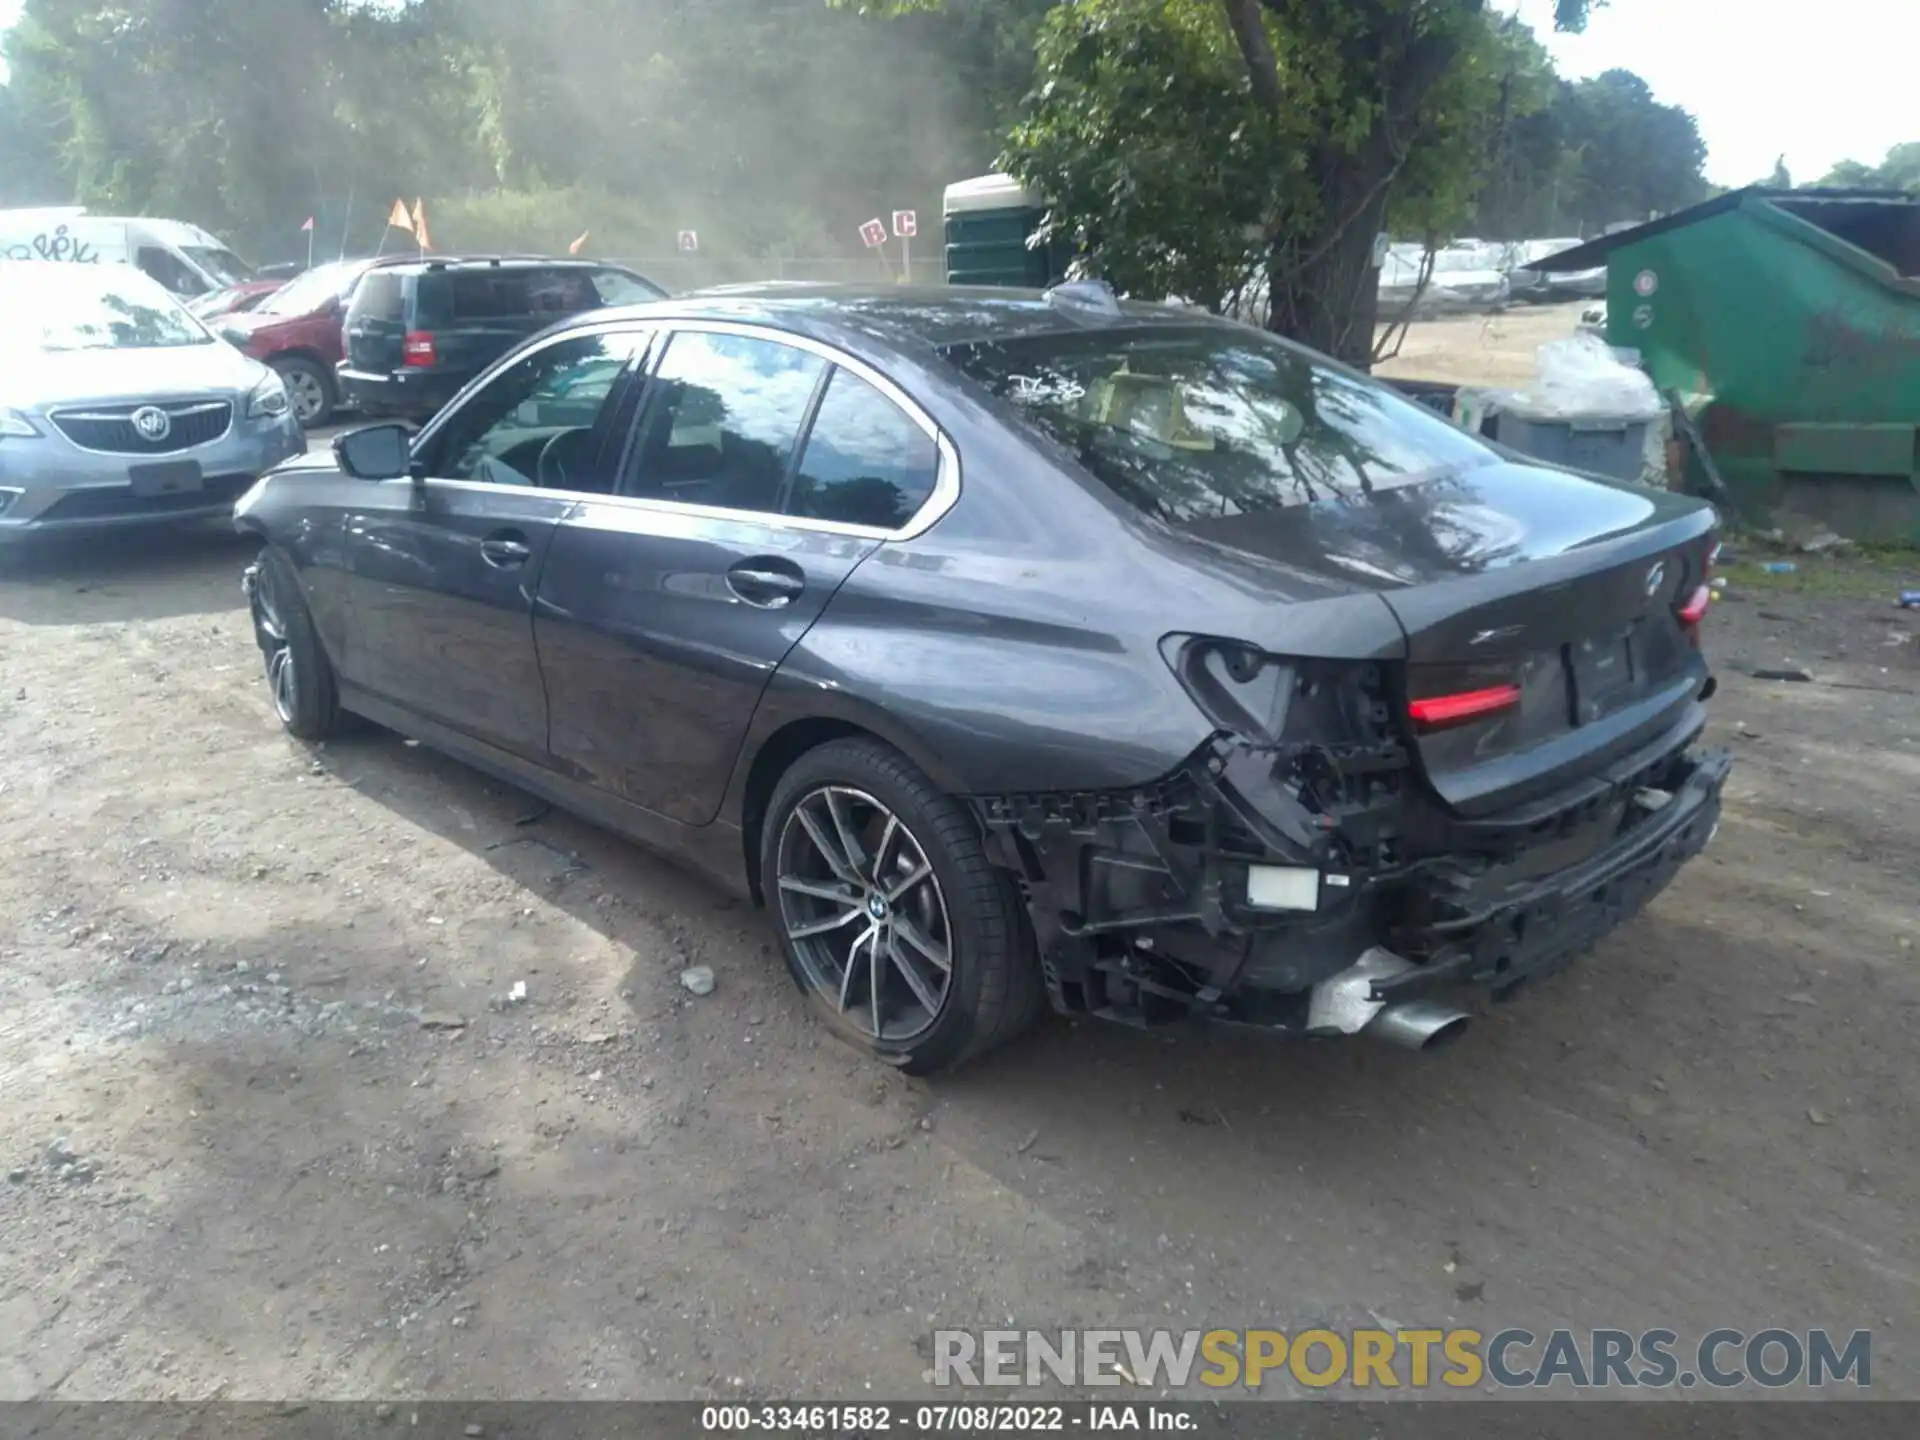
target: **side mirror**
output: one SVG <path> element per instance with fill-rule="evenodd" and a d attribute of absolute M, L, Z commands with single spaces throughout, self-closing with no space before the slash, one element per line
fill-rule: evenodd
<path fill-rule="evenodd" d="M 343 472 L 355 478 L 378 481 L 408 477 L 411 472 L 410 430 L 404 424 L 386 423 L 364 427 L 336 437 L 332 446 L 335 457 Z"/>

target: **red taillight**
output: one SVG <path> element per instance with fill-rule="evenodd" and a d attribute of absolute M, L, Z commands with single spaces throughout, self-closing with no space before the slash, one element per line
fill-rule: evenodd
<path fill-rule="evenodd" d="M 1478 690 L 1414 699 L 1409 702 L 1409 715 L 1415 724 L 1424 728 L 1437 728 L 1481 717 L 1514 707 L 1521 699 L 1521 690 L 1518 684 L 1506 684 Z"/>
<path fill-rule="evenodd" d="M 1685 602 L 1676 608 L 1676 616 L 1690 640 L 1697 644 L 1699 627 L 1706 616 L 1712 600 L 1710 585 L 1721 550 L 1721 544 L 1715 541 L 1704 556 L 1702 582 L 1690 594 Z"/>
<path fill-rule="evenodd" d="M 404 365 L 411 367 L 427 367 L 437 364 L 437 354 L 434 334 L 430 332 L 408 332 L 405 337 L 403 345 Z"/>
<path fill-rule="evenodd" d="M 1706 616 L 1711 600 L 1711 592 L 1707 585 L 1702 584 L 1695 589 L 1689 599 L 1677 612 L 1678 617 L 1683 626 L 1691 629 L 1697 627 Z"/>

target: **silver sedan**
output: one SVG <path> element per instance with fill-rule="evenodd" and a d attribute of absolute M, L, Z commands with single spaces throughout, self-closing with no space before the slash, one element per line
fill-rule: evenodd
<path fill-rule="evenodd" d="M 305 448 L 278 375 L 212 334 L 143 273 L 123 265 L 0 261 L 0 546 L 29 537 L 225 515 L 261 473 Z"/>

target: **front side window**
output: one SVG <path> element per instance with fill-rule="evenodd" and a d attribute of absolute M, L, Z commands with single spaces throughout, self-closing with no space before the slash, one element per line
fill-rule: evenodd
<path fill-rule="evenodd" d="M 826 362 L 815 355 L 775 341 L 691 331 L 675 334 L 652 383 L 622 493 L 750 512 L 777 513 L 788 466 Z"/>
<path fill-rule="evenodd" d="M 893 530 L 905 525 L 931 495 L 938 477 L 939 455 L 934 439 L 874 386 L 844 370 L 836 369 L 819 407 L 791 487 L 785 511 L 796 516 Z"/>
<path fill-rule="evenodd" d="M 183 246 L 184 253 L 223 286 L 237 284 L 253 278 L 253 269 L 231 251 L 217 246 L 190 246 Z"/>
<path fill-rule="evenodd" d="M 1023 419 L 1073 452 L 1082 465 L 1120 497 L 1157 519 L 1179 525 L 1382 491 L 1490 462 L 1495 456 L 1485 445 L 1428 410 L 1261 333 L 1216 327 L 1172 331 L 1157 327 L 1034 336 L 951 347 L 943 353 L 951 363 L 1005 400 Z"/>
<path fill-rule="evenodd" d="M 441 477 L 495 484 L 599 492 L 609 489 L 597 467 L 596 425 L 624 369 L 646 343 L 642 332 L 583 335 L 544 347 L 505 369 L 462 405 L 434 440 L 438 462 L 432 473 Z"/>

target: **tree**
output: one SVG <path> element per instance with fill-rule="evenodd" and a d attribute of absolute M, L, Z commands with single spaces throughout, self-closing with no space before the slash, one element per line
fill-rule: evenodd
<path fill-rule="evenodd" d="M 1632 72 L 1617 69 L 1567 86 L 1555 108 L 1562 113 L 1563 135 L 1574 164 L 1571 209 L 1582 230 L 1595 230 L 1622 220 L 1640 221 L 1687 207 L 1707 198 L 1703 170 L 1707 152 L 1694 117 L 1683 109 L 1658 103 L 1646 83 Z"/>
<path fill-rule="evenodd" d="M 1469 204 L 1503 80 L 1516 70 L 1516 27 L 1493 20 L 1482 0 L 1059 0 L 1042 28 L 1036 87 L 1004 158 L 1012 171 L 1052 199 L 1055 224 L 1067 230 L 1095 268 L 1119 285 L 1213 303 L 1249 278 L 1265 282 L 1270 327 L 1356 364 L 1370 361 L 1374 328 L 1373 248 L 1390 215 L 1418 230 L 1436 227 Z M 1583 25 L 1588 0 L 1557 0 L 1555 21 L 1566 29 Z M 938 9 L 942 0 L 864 0 L 860 9 Z"/>
<path fill-rule="evenodd" d="M 1821 186 L 1839 188 L 1886 189 L 1920 191 L 1920 142 L 1908 142 L 1891 147 L 1880 166 L 1869 166 L 1861 162 L 1850 160 L 1842 161 L 1819 182 Z"/>
<path fill-rule="evenodd" d="M 1770 189 L 1789 190 L 1794 186 L 1783 153 L 1777 159 L 1770 176 L 1765 183 Z"/>

